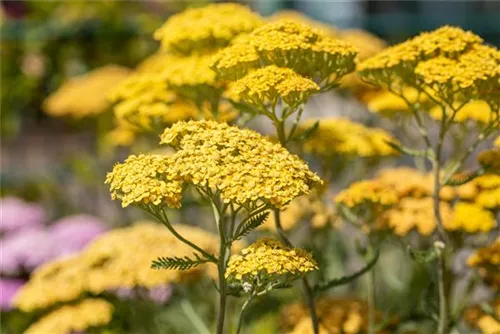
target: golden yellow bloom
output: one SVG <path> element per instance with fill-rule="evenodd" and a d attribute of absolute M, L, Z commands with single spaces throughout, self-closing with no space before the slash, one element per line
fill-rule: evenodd
<path fill-rule="evenodd" d="M 296 225 L 310 213 L 309 202 L 307 196 L 300 196 L 291 201 L 288 205 L 280 210 L 280 221 L 282 228 L 286 231 L 293 229 Z M 262 230 L 266 230 L 275 231 L 276 229 L 274 213 L 271 210 L 269 215 L 265 222 L 258 228 Z"/>
<path fill-rule="evenodd" d="M 465 122 L 470 120 L 484 124 L 488 124 L 493 121 L 496 117 L 487 102 L 480 100 L 474 100 L 468 103 L 467 103 L 461 107 L 454 117 L 454 122 Z M 442 120 L 442 107 L 436 106 L 429 110 L 431 116 L 435 119 Z M 447 117 L 450 117 L 452 112 L 451 110 L 445 109 Z M 457 104 L 453 107 L 457 108 L 460 106 Z"/>
<path fill-rule="evenodd" d="M 299 131 L 303 131 L 313 126 L 316 121 L 319 121 L 319 128 L 303 143 L 302 148 L 305 153 L 311 153 L 323 157 L 327 157 L 336 154 L 342 154 L 365 157 L 383 156 L 394 155 L 398 153 L 388 145 L 387 142 L 399 142 L 384 130 L 375 128 L 368 128 L 361 124 L 353 122 L 347 119 L 337 118 L 329 118 L 316 120 L 312 119 L 302 122 L 299 126 Z"/>
<path fill-rule="evenodd" d="M 478 161 L 481 165 L 489 170 L 500 172 L 500 148 L 492 148 L 494 149 L 487 150 L 480 152 L 477 158 Z"/>
<path fill-rule="evenodd" d="M 462 230 L 468 233 L 488 232 L 497 226 L 493 213 L 475 204 L 460 202 L 453 207 L 453 218 L 447 226 L 448 229 L 453 230 Z"/>
<path fill-rule="evenodd" d="M 415 85 L 415 68 L 421 61 L 425 61 L 437 57 L 447 57 L 452 58 L 465 52 L 473 45 L 482 43 L 482 39 L 478 36 L 472 33 L 456 27 L 445 26 L 431 32 L 425 32 L 416 37 L 392 47 L 386 48 L 383 51 L 359 64 L 358 69 L 361 75 L 367 80 L 372 83 L 382 87 L 401 87 L 407 84 Z"/>
<path fill-rule="evenodd" d="M 262 23 L 261 17 L 252 12 L 248 7 L 233 3 L 225 3 L 223 4 L 212 4 L 199 8 L 194 8 L 188 9 L 181 13 L 172 16 L 154 34 L 155 39 L 161 41 L 162 47 L 165 51 L 181 54 L 190 54 L 194 52 L 204 52 L 228 45 L 233 38 L 240 34 L 252 31 Z"/>
<path fill-rule="evenodd" d="M 407 197 L 400 200 L 398 204 L 392 208 L 389 209 L 383 214 L 378 223 L 393 229 L 393 233 L 399 236 L 406 236 L 411 230 L 416 229 L 419 234 L 427 236 L 433 233 L 436 228 L 436 221 L 433 209 L 433 201 L 431 197 L 418 198 Z M 444 227 L 449 229 L 453 216 L 452 208 L 446 202 L 441 202 L 440 205 L 442 219 Z"/>
<path fill-rule="evenodd" d="M 170 283 L 177 283 L 196 279 L 206 269 L 208 265 L 199 266 L 186 271 L 168 270 L 157 270 L 151 269 L 151 263 L 159 257 L 169 257 L 176 256 L 180 257 L 193 255 L 193 249 L 177 239 L 162 224 L 148 222 L 136 224 L 130 227 L 111 230 L 88 245 L 85 249 L 71 257 L 51 262 L 40 267 L 32 275 L 29 281 L 15 297 L 15 305 L 22 310 L 28 312 L 36 309 L 45 308 L 60 302 L 68 302 L 76 299 L 85 292 L 89 292 L 95 295 L 122 287 L 127 288 L 142 287 L 149 288 Z M 213 254 L 217 253 L 219 241 L 217 236 L 195 227 L 184 225 L 172 225 L 180 234 L 206 251 Z"/>
<path fill-rule="evenodd" d="M 125 207 L 131 204 L 147 204 L 159 205 L 163 203 L 173 208 L 180 208 L 182 185 L 168 165 L 172 162 L 168 156 L 158 155 L 144 155 L 142 154 L 138 156 L 132 155 L 127 158 L 124 163 L 115 165 L 112 172 L 108 173 L 106 179 L 106 183 L 110 185 L 111 197 L 122 201 L 122 206 Z"/>
<path fill-rule="evenodd" d="M 30 326 L 24 333 L 27 334 L 65 334 L 71 332 L 79 332 L 84 331 L 88 328 L 102 326 L 107 324 L 112 320 L 113 307 L 110 303 L 103 299 L 92 299 L 88 298 L 76 304 L 63 306 L 42 317 L 42 318 Z"/>
<path fill-rule="evenodd" d="M 496 187 L 498 188 L 490 189 L 485 189 L 480 192 L 477 196 L 475 200 L 477 204 L 489 209 L 495 209 L 500 208 L 500 187 Z"/>
<path fill-rule="evenodd" d="M 112 65 L 99 68 L 80 76 L 72 78 L 62 85 L 57 91 L 53 93 L 44 101 L 43 108 L 50 116 L 71 116 L 76 118 L 80 118 L 97 115 L 107 111 L 110 106 L 108 99 L 108 95 L 112 89 L 129 75 L 129 70 L 123 67 Z"/>
<path fill-rule="evenodd" d="M 241 99 L 250 104 L 258 107 L 263 106 L 266 102 L 270 102 L 273 106 L 277 103 L 278 97 L 290 106 L 294 108 L 301 104 L 306 102 L 310 95 L 320 90 L 319 86 L 311 80 L 301 76 L 292 70 L 271 65 L 254 71 L 234 83 L 231 87 L 233 94 L 239 95 Z"/>
<path fill-rule="evenodd" d="M 341 204 L 351 208 L 367 204 L 373 204 L 385 207 L 391 206 L 397 203 L 398 199 L 397 193 L 392 189 L 386 185 L 375 180 L 366 180 L 353 183 L 347 188 L 340 192 L 334 199 L 337 204 Z"/>
<path fill-rule="evenodd" d="M 465 313 L 465 318 L 467 322 L 472 326 L 480 330 L 482 334 L 496 334 L 500 333 L 500 322 L 493 317 L 489 314 L 485 313 L 479 306 L 475 305 L 467 309 Z M 498 298 L 489 303 L 492 309 L 497 318 L 500 318 L 500 298 Z"/>
<path fill-rule="evenodd" d="M 467 262 L 470 267 L 476 268 L 486 283 L 493 287 L 494 289 L 499 290 L 500 288 L 500 237 L 498 237 L 493 243 L 483 248 L 478 249 L 474 254 L 470 256 Z"/>
<path fill-rule="evenodd" d="M 223 49 L 216 54 L 213 58 L 213 62 L 211 66 L 221 78 L 229 80 L 237 80 L 243 77 L 251 70 L 259 67 L 260 63 L 259 55 L 254 47 L 246 43 L 241 42 Z"/>
<path fill-rule="evenodd" d="M 133 144 L 136 138 L 136 132 L 133 126 L 125 122 L 118 120 L 115 128 L 108 132 L 105 137 L 104 141 L 108 147 L 129 146 Z"/>
<path fill-rule="evenodd" d="M 384 116 L 390 117 L 397 113 L 402 112 L 410 114 L 409 106 L 405 100 L 402 96 L 412 103 L 416 103 L 418 99 L 420 103 L 425 103 L 426 98 L 415 89 L 410 87 L 404 87 L 401 92 L 401 96 L 388 91 L 383 90 L 376 93 L 370 95 L 367 100 L 367 107 L 370 111 L 382 114 Z"/>
<path fill-rule="evenodd" d="M 302 249 L 284 246 L 281 242 L 268 238 L 263 238 L 245 248 L 241 251 L 241 255 L 234 255 L 230 258 L 226 272 L 225 277 L 231 281 L 247 282 L 253 285 L 258 279 L 262 282 L 267 281 L 273 281 L 281 276 L 294 277 L 303 275 L 307 273 L 318 269 L 317 264 L 310 253 Z"/>
<path fill-rule="evenodd" d="M 500 136 L 498 136 L 495 140 L 494 142 L 494 146 L 499 147 L 500 147 Z"/>
<path fill-rule="evenodd" d="M 288 20 L 282 20 L 266 24 L 252 32 L 248 42 L 255 47 L 264 63 L 290 68 L 302 75 L 309 77 L 319 84 L 330 84 L 338 80 L 344 75 L 354 70 L 356 51 L 348 42 L 328 37 L 320 30 L 311 27 L 305 24 Z"/>
<path fill-rule="evenodd" d="M 316 306 L 316 312 L 320 321 L 320 334 L 344 333 L 347 334 L 359 334 L 366 333 L 368 326 L 368 318 L 367 320 L 368 307 L 366 303 L 360 300 L 353 298 L 340 299 L 340 298 L 327 297 L 319 300 Z M 281 313 L 282 322 L 285 332 L 289 334 L 313 334 L 309 312 L 305 305 L 297 304 L 292 304 L 284 307 Z M 377 322 L 382 318 L 382 314 L 377 311 L 376 316 Z M 382 331 L 378 331 L 377 334 L 382 334 Z"/>
<path fill-rule="evenodd" d="M 203 187 L 207 186 L 213 190 L 218 190 L 222 199 L 226 202 L 242 204 L 260 201 L 268 201 L 276 207 L 281 207 L 289 202 L 294 198 L 303 194 L 307 194 L 314 185 L 322 182 L 318 176 L 309 170 L 307 164 L 278 144 L 273 143 L 254 131 L 243 129 L 212 121 L 191 121 L 177 123 L 165 130 L 161 137 L 161 143 L 171 145 L 177 152 L 170 158 L 169 171 L 186 182 Z"/>

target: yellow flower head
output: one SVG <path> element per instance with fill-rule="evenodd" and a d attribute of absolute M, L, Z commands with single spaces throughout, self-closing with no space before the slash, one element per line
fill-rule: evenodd
<path fill-rule="evenodd" d="M 456 27 L 445 26 L 431 32 L 425 32 L 414 38 L 387 49 L 359 64 L 358 70 L 364 79 L 378 86 L 387 87 L 401 87 L 405 84 L 415 85 L 415 68 L 421 61 L 425 61 L 437 57 L 445 57 L 454 58 L 468 50 L 473 45 L 482 43 L 482 39 L 478 36 L 472 33 Z"/>
<path fill-rule="evenodd" d="M 281 276 L 292 277 L 297 277 L 318 269 L 317 264 L 310 253 L 302 249 L 284 246 L 281 242 L 268 238 L 263 238 L 245 248 L 241 251 L 241 255 L 234 255 L 230 258 L 226 272 L 225 277 L 231 281 L 247 282 L 253 284 L 259 281 L 267 282 L 276 280 Z"/>
<path fill-rule="evenodd" d="M 492 148 L 494 149 L 487 150 L 480 152 L 477 158 L 478 162 L 485 168 L 491 171 L 493 171 L 500 172 L 500 148 Z"/>
<path fill-rule="evenodd" d="M 240 42 L 223 49 L 214 56 L 212 65 L 211 66 L 217 73 L 219 77 L 229 80 L 237 80 L 243 77 L 251 70 L 259 67 L 260 63 L 259 55 L 254 47 L 246 43 Z"/>
<path fill-rule="evenodd" d="M 447 228 L 451 230 L 462 230 L 468 233 L 488 232 L 497 226 L 493 213 L 475 204 L 460 202 L 454 206 L 453 213 L 453 218 Z"/>
<path fill-rule="evenodd" d="M 279 97 L 290 106 L 295 107 L 306 102 L 310 95 L 320 90 L 319 86 L 313 81 L 298 74 L 292 70 L 271 65 L 254 71 L 237 81 L 231 86 L 232 94 L 238 95 L 244 101 L 250 104 L 258 107 L 262 106 L 267 102 L 273 104 L 277 103 Z"/>
<path fill-rule="evenodd" d="M 386 211 L 381 217 L 379 222 L 382 226 L 386 226 L 393 229 L 393 233 L 399 236 L 405 236 L 415 228 L 419 234 L 426 236 L 430 235 L 436 230 L 436 223 L 433 208 L 433 201 L 431 197 L 417 198 L 407 197 L 400 200 L 398 204 Z M 449 229 L 453 215 L 451 207 L 446 202 L 440 202 L 440 208 L 442 217 L 445 228 Z"/>
<path fill-rule="evenodd" d="M 352 184 L 347 188 L 339 193 L 334 199 L 337 204 L 341 204 L 346 206 L 352 208 L 366 204 L 377 205 L 384 207 L 389 207 L 397 203 L 398 199 L 397 194 L 393 189 L 382 183 L 375 180 L 366 180 L 364 181 L 356 182 Z"/>
<path fill-rule="evenodd" d="M 315 20 L 298 11 L 290 10 L 280 10 L 275 13 L 269 17 L 270 22 L 283 21 L 291 21 L 310 26 L 315 29 L 320 30 L 324 34 L 330 37 L 338 37 L 339 32 L 336 27 L 329 24 L 318 21 Z"/>
<path fill-rule="evenodd" d="M 113 307 L 110 303 L 103 299 L 92 299 L 88 298 L 76 304 L 63 306 L 49 313 L 33 324 L 23 333 L 28 334 L 64 334 L 72 332 L 81 332 L 86 330 L 91 327 L 103 326 L 112 321 Z"/>
<path fill-rule="evenodd" d="M 169 170 L 185 182 L 219 191 L 221 198 L 226 202 L 242 204 L 260 201 L 268 201 L 277 208 L 286 204 L 296 197 L 309 192 L 312 186 L 322 182 L 318 176 L 309 170 L 308 165 L 278 144 L 273 143 L 254 131 L 212 121 L 191 121 L 177 123 L 165 130 L 161 137 L 161 143 L 171 145 L 176 151 L 169 163 Z"/>
<path fill-rule="evenodd" d="M 489 303 L 495 317 L 483 311 L 483 310 L 479 305 L 475 305 L 466 309 L 465 316 L 465 320 L 472 326 L 480 330 L 482 334 L 495 334 L 500 333 L 500 321 L 496 320 L 500 318 L 500 298 L 497 298 Z"/>
<path fill-rule="evenodd" d="M 129 70 L 123 67 L 113 65 L 109 65 L 92 71 L 81 76 L 76 77 L 69 80 L 65 83 L 55 92 L 50 95 L 44 102 L 43 108 L 50 116 L 69 116 L 79 118 L 98 115 L 108 110 L 110 106 L 108 99 L 108 95 L 114 87 L 129 75 Z"/>
<path fill-rule="evenodd" d="M 65 259 L 56 260 L 42 266 L 35 271 L 28 282 L 15 297 L 15 305 L 22 310 L 28 312 L 42 308 L 46 308 L 57 303 L 75 300 L 88 291 L 95 295 L 121 288 L 131 288 L 138 287 L 151 288 L 170 283 L 180 283 L 195 279 L 206 269 L 208 265 L 199 266 L 186 271 L 168 270 L 155 270 L 151 268 L 151 263 L 159 257 L 186 256 L 192 256 L 193 252 L 191 248 L 176 238 L 162 224 L 142 222 L 129 227 L 112 230 L 104 234 L 88 245 L 85 249 L 73 256 Z M 213 254 L 217 253 L 218 238 L 214 235 L 195 227 L 184 225 L 172 225 L 179 233 L 206 251 Z"/>
<path fill-rule="evenodd" d="M 409 87 L 404 87 L 401 92 L 401 96 L 385 90 L 382 90 L 372 94 L 370 94 L 366 100 L 368 110 L 377 113 L 387 117 L 392 117 L 397 113 L 401 113 L 411 115 L 408 104 L 405 99 L 415 104 L 416 102 L 425 103 L 427 100 L 424 95 L 418 93 L 416 89 Z"/>
<path fill-rule="evenodd" d="M 491 109 L 490 105 L 486 101 L 480 100 L 473 100 L 460 107 L 456 113 L 454 117 L 454 121 L 461 123 L 469 121 L 472 121 L 484 124 L 491 124 L 496 117 L 496 116 Z M 430 116 L 441 121 L 442 117 L 442 109 L 440 106 L 436 106 L 430 109 Z M 453 111 L 446 109 L 446 117 L 450 117 Z M 460 104 L 455 104 L 453 108 L 458 108 Z"/>
<path fill-rule="evenodd" d="M 136 156 L 132 155 L 127 158 L 124 163 L 115 165 L 112 172 L 108 173 L 106 179 L 106 183 L 110 185 L 111 195 L 112 199 L 120 199 L 123 207 L 133 204 L 151 204 L 155 205 L 166 204 L 170 207 L 175 208 L 180 207 L 182 185 L 174 173 L 169 166 L 170 161 L 168 156 L 158 155 L 141 155 Z"/>
<path fill-rule="evenodd" d="M 299 131 L 304 131 L 314 125 L 315 121 L 319 121 L 319 126 L 303 144 L 302 148 L 305 153 L 311 153 L 323 157 L 327 157 L 336 154 L 342 154 L 354 156 L 367 157 L 385 156 L 398 154 L 397 152 L 386 143 L 389 142 L 397 142 L 397 140 L 384 130 L 375 128 L 368 128 L 361 124 L 353 122 L 347 119 L 337 118 L 329 118 L 327 119 L 313 120 L 313 119 L 302 122 L 299 126 Z"/>
<path fill-rule="evenodd" d="M 329 297 L 318 300 L 316 307 L 316 312 L 321 321 L 320 334 L 335 333 L 358 334 L 366 333 L 368 326 L 368 320 L 367 316 L 368 309 L 368 305 L 364 302 L 354 298 L 346 298 L 344 299 Z M 313 334 L 309 312 L 306 306 L 301 304 L 292 304 L 284 307 L 281 313 L 284 327 L 289 334 Z M 377 311 L 376 316 L 377 322 L 383 318 L 382 314 Z"/>
<path fill-rule="evenodd" d="M 203 92 L 197 92 L 196 90 L 206 90 L 219 88 L 220 84 L 216 79 L 216 74 L 210 67 L 213 57 L 212 53 L 207 55 L 194 55 L 187 57 L 171 57 L 169 64 L 165 68 L 162 74 L 166 81 L 169 88 L 183 95 L 196 99 L 197 97 L 195 93 L 201 96 Z"/>
<path fill-rule="evenodd" d="M 185 55 L 197 52 L 203 52 L 223 47 L 229 44 L 231 40 L 240 34 L 252 31 L 262 23 L 260 16 L 250 11 L 248 7 L 232 3 L 227 3 L 223 4 L 212 4 L 199 8 L 192 8 L 178 14 L 172 16 L 155 32 L 154 37 L 161 42 L 162 48 L 166 51 Z"/>
<path fill-rule="evenodd" d="M 305 24 L 288 20 L 281 20 L 258 27 L 250 36 L 249 43 L 254 46 L 264 63 L 290 68 L 302 75 L 309 77 L 318 83 L 335 82 L 355 68 L 354 60 L 357 52 L 348 42 L 328 37 L 320 30 L 311 27 Z"/>
<path fill-rule="evenodd" d="M 500 147 L 500 136 L 499 136 L 495 139 L 494 144 L 495 147 Z"/>
<path fill-rule="evenodd" d="M 478 249 L 474 254 L 470 256 L 467 262 L 470 267 L 476 268 L 486 283 L 493 287 L 493 288 L 500 291 L 500 237 L 498 237 L 493 243 L 483 248 Z"/>

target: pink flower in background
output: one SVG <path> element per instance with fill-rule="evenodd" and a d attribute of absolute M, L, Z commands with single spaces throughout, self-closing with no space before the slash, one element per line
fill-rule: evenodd
<path fill-rule="evenodd" d="M 106 231 L 107 229 L 104 223 L 96 217 L 82 214 L 83 215 L 77 215 L 65 217 L 52 224 L 48 229 L 51 237 L 57 245 L 57 255 L 62 256 L 71 254 L 81 249 L 96 237 Z"/>
<path fill-rule="evenodd" d="M 42 207 L 38 204 L 30 203 L 18 198 L 12 197 L 5 197 L 0 200 L 1 219 L 0 228 L 0 232 L 4 233 L 11 232 L 25 228 L 42 225 L 46 220 L 46 215 Z"/>
<path fill-rule="evenodd" d="M 2 274 L 15 275 L 24 272 L 30 272 L 43 263 L 52 259 L 54 254 L 54 248 L 57 247 L 54 243 L 50 235 L 44 227 L 30 227 L 17 232 L 10 233 L 3 238 L 0 244 L 0 270 Z"/>
<path fill-rule="evenodd" d="M 0 245 L 0 272 L 5 275 L 16 275 L 25 272 L 31 272 L 37 267 L 46 262 L 58 258 L 72 254 L 80 250 L 97 236 L 105 231 L 106 227 L 101 221 L 94 217 L 86 215 L 76 215 L 61 219 L 54 224 L 48 227 L 34 227 L 11 233 L 5 236 Z"/>
<path fill-rule="evenodd" d="M 124 299 L 146 298 L 157 304 L 161 305 L 166 304 L 169 300 L 172 294 L 172 285 L 167 284 L 149 288 L 151 289 L 141 288 L 137 289 L 129 288 L 119 288 L 113 291 L 117 296 Z"/>
<path fill-rule="evenodd" d="M 5 311 L 10 310 L 12 306 L 12 300 L 18 289 L 24 285 L 25 281 L 18 279 L 12 279 L 0 278 L 0 310 Z"/>

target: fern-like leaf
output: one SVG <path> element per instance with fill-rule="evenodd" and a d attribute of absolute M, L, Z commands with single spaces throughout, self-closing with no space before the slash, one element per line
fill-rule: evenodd
<path fill-rule="evenodd" d="M 329 281 L 318 284 L 314 288 L 315 293 L 319 293 L 319 292 L 328 290 L 328 289 L 349 283 L 353 281 L 367 272 L 375 265 L 378 260 L 380 252 L 377 249 L 372 259 L 362 268 L 358 271 L 349 275 L 343 276 L 329 280 Z"/>
<path fill-rule="evenodd" d="M 152 262 L 151 268 L 158 270 L 165 269 L 184 270 L 188 270 L 195 267 L 200 265 L 212 261 L 209 259 L 200 257 L 198 254 L 194 254 L 195 258 L 193 259 L 187 256 L 183 257 L 160 257 Z"/>
<path fill-rule="evenodd" d="M 459 186 L 467 183 L 480 176 L 484 174 L 485 170 L 484 168 L 479 168 L 479 169 L 472 171 L 465 172 L 453 174 L 446 183 L 446 185 L 455 186 Z"/>
<path fill-rule="evenodd" d="M 408 155 L 416 157 L 425 157 L 430 159 L 434 159 L 434 154 L 432 150 L 424 150 L 412 149 L 404 146 L 396 142 L 391 141 L 386 139 L 385 143 L 395 150 L 402 154 Z"/>
<path fill-rule="evenodd" d="M 259 214 L 258 214 L 251 218 L 245 222 L 243 224 L 239 229 L 236 234 L 234 238 L 234 240 L 238 240 L 242 238 L 257 228 L 265 222 L 269 215 L 269 212 L 264 212 Z"/>

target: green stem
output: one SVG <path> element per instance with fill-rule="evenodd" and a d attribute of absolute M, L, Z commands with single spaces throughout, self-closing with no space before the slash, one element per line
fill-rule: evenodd
<path fill-rule="evenodd" d="M 448 305 L 446 289 L 446 261 L 444 257 L 446 255 L 440 249 L 438 252 L 438 279 L 439 301 L 439 312 L 438 327 L 437 334 L 446 334 L 448 329 Z"/>
<path fill-rule="evenodd" d="M 239 316 L 237 329 L 236 334 L 240 334 L 241 330 L 243 326 L 243 316 L 245 311 L 247 307 L 251 301 L 253 296 L 250 296 L 244 303 L 241 308 Z"/>
<path fill-rule="evenodd" d="M 373 267 L 372 269 L 370 269 L 367 276 L 368 280 L 367 292 L 368 308 L 368 333 L 371 334 L 375 334 L 375 325 L 376 327 L 375 320 L 375 272 Z"/>
<path fill-rule="evenodd" d="M 305 291 L 306 299 L 309 309 L 314 334 L 319 334 L 319 321 L 316 312 L 315 299 L 313 290 L 311 287 L 311 285 L 306 277 L 303 277 L 301 280 Z M 280 219 L 280 209 L 274 209 L 275 223 L 278 235 L 283 243 L 288 246 L 293 246 L 287 237 L 282 227 Z"/>
<path fill-rule="evenodd" d="M 213 200 L 214 211 L 214 215 L 216 219 L 219 230 L 220 242 L 218 269 L 219 297 L 219 306 L 217 326 L 217 334 L 224 334 L 224 323 L 226 310 L 227 292 L 227 284 L 225 278 L 225 274 L 228 257 L 229 257 L 231 244 L 227 242 L 224 220 L 224 212 L 218 208 L 216 203 Z"/>
<path fill-rule="evenodd" d="M 184 312 L 198 332 L 201 334 L 210 334 L 210 332 L 206 325 L 196 312 L 191 303 L 188 299 L 183 299 L 181 302 L 181 307 Z"/>

